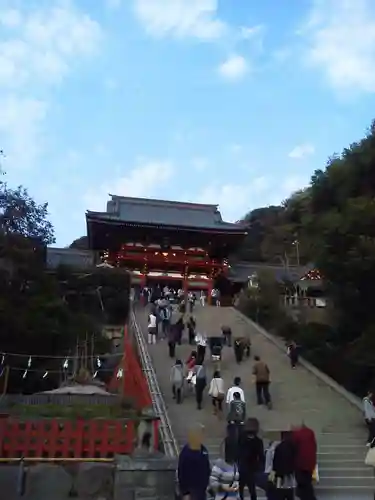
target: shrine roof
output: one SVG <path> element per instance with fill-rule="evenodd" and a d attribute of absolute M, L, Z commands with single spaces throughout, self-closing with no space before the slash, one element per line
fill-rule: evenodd
<path fill-rule="evenodd" d="M 232 223 L 223 221 L 218 205 L 208 204 L 189 203 L 172 201 L 116 196 L 118 195 L 110 195 L 111 199 L 107 203 L 107 211 L 103 212 L 87 211 L 86 216 L 88 220 L 107 222 L 114 222 L 135 225 L 175 227 L 181 227 L 225 231 L 246 232 L 246 226 L 239 223 Z"/>

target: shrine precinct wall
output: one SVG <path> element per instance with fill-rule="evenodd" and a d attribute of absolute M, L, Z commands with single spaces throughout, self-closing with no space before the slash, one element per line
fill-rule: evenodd
<path fill-rule="evenodd" d="M 175 482 L 176 460 L 161 456 L 154 457 L 145 455 L 137 457 L 125 456 L 118 457 L 114 463 L 68 463 L 59 465 L 43 463 L 25 466 L 23 474 L 20 465 L 0 465 L 0 484 L 1 498 L 9 500 L 39 500 L 48 498 L 52 500 L 69 500 L 73 497 L 77 500 L 150 500 L 171 500 L 175 498 Z"/>

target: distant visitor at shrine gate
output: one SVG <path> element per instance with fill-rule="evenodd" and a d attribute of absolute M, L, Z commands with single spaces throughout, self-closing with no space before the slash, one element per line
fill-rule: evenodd
<path fill-rule="evenodd" d="M 219 274 L 228 272 L 228 257 L 239 245 L 247 233 L 244 224 L 224 222 L 217 205 L 199 204 L 135 198 L 110 195 L 111 199 L 107 203 L 107 210 L 103 212 L 87 211 L 86 216 L 89 247 L 95 252 L 98 260 L 109 265 L 123 267 L 129 270 L 132 276 L 132 282 L 141 286 L 148 286 L 158 283 L 185 289 L 205 289 L 210 294 L 215 279 Z"/>

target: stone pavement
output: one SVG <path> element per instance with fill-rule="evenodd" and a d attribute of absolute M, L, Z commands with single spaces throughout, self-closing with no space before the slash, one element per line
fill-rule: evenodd
<path fill-rule="evenodd" d="M 371 471 L 363 463 L 366 450 L 364 446 L 366 436 L 360 411 L 332 389 L 302 367 L 295 370 L 291 369 L 287 357 L 261 333 L 246 318 L 233 308 L 198 307 L 194 313 L 197 320 L 198 330 L 204 331 L 209 336 L 219 335 L 222 324 L 230 326 L 234 336 L 250 335 L 252 346 L 252 356 L 239 365 L 235 363 L 233 349 L 224 348 L 221 372 L 227 387 L 231 386 L 234 376 L 240 376 L 246 397 L 248 415 L 257 417 L 265 434 L 273 430 L 289 429 L 291 424 L 304 422 L 316 431 L 319 447 L 319 461 L 321 479 L 319 488 L 324 496 L 318 498 L 345 498 L 345 494 L 352 498 L 362 499 L 371 498 L 370 492 L 374 492 L 375 484 Z M 212 458 L 217 457 L 220 453 L 226 423 L 217 419 L 213 414 L 210 399 L 206 393 L 203 410 L 199 411 L 196 407 L 193 394 L 187 394 L 182 404 L 178 406 L 172 397 L 169 379 L 169 372 L 173 362 L 168 356 L 168 347 L 165 340 L 154 346 L 149 346 L 160 387 L 163 393 L 176 438 L 182 444 L 186 438 L 187 430 L 192 422 L 200 422 L 205 426 L 206 442 Z M 273 411 L 256 405 L 255 390 L 252 380 L 252 359 L 256 353 L 269 365 L 271 372 L 271 394 L 273 401 Z M 192 348 L 186 344 L 177 348 L 176 356 L 185 361 Z M 138 319 L 143 330 L 147 329 L 147 312 L 138 313 Z M 210 376 L 212 371 L 207 357 Z"/>

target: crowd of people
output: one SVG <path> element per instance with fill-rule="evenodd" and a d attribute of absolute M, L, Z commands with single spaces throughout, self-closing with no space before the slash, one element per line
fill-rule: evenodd
<path fill-rule="evenodd" d="M 183 500 L 203 500 L 210 498 L 217 500 L 235 499 L 243 500 L 246 487 L 249 492 L 251 500 L 257 500 L 256 488 L 263 489 L 268 500 L 293 500 L 296 494 L 301 500 L 316 500 L 313 483 L 317 468 L 317 445 L 314 432 L 304 424 L 293 426 L 288 432 L 281 432 L 280 439 L 269 443 L 266 448 L 259 434 L 259 421 L 254 418 L 248 418 L 236 437 L 228 433 L 223 442 L 223 458 L 218 459 L 211 464 L 208 451 L 204 444 L 203 427 L 198 425 L 190 430 L 187 443 L 181 450 L 178 465 L 178 478 L 179 492 Z"/>
<path fill-rule="evenodd" d="M 178 304 L 187 308 L 192 312 L 198 299 L 201 306 L 204 307 L 207 303 L 207 294 L 205 290 L 200 290 L 199 292 L 189 291 L 186 293 L 184 289 L 175 287 L 164 286 L 164 288 L 158 283 L 156 286 L 134 287 L 132 289 L 132 297 L 136 302 L 141 302 L 145 305 L 155 303 L 157 300 L 164 299 L 168 300 L 172 304 Z M 221 306 L 221 293 L 218 288 L 214 288 L 209 292 L 210 304 L 219 307 Z"/>
<path fill-rule="evenodd" d="M 178 479 L 180 494 L 188 500 L 204 500 L 209 495 L 216 500 L 243 499 L 245 488 L 249 490 L 251 500 L 257 500 L 256 487 L 263 489 L 269 500 L 294 500 L 295 491 L 301 500 L 314 500 L 313 476 L 316 469 L 316 447 L 315 436 L 312 430 L 303 425 L 281 435 L 279 440 L 269 444 L 266 450 L 259 434 L 259 422 L 247 415 L 246 400 L 240 377 L 236 376 L 228 389 L 220 368 L 223 348 L 232 349 L 236 363 L 241 363 L 250 358 L 251 344 L 249 337 L 234 337 L 230 327 L 223 324 L 217 336 L 208 338 L 204 332 L 199 331 L 194 313 L 198 297 L 193 291 L 185 296 L 182 290 L 173 291 L 166 286 L 157 296 L 147 289 L 147 301 L 150 305 L 148 325 L 148 341 L 151 345 L 165 340 L 169 357 L 174 360 L 170 373 L 171 390 L 176 404 L 183 404 L 184 398 L 194 395 L 198 411 L 203 407 L 206 389 L 211 402 L 213 414 L 225 422 L 224 456 L 211 465 L 207 449 L 203 446 L 202 433 L 199 429 L 191 430 L 188 443 L 182 450 L 179 458 Z M 272 409 L 270 390 L 270 369 L 265 361 L 255 354 L 251 371 L 254 383 L 257 404 Z M 292 369 L 298 364 L 298 348 L 294 342 L 286 346 Z M 186 360 L 177 351 L 182 343 L 189 343 L 193 348 Z M 220 292 L 213 291 L 211 303 L 220 306 Z M 209 377 L 207 366 L 207 350 L 209 350 L 213 376 Z M 198 301 L 203 308 L 206 304 L 206 296 L 201 293 Z"/>

